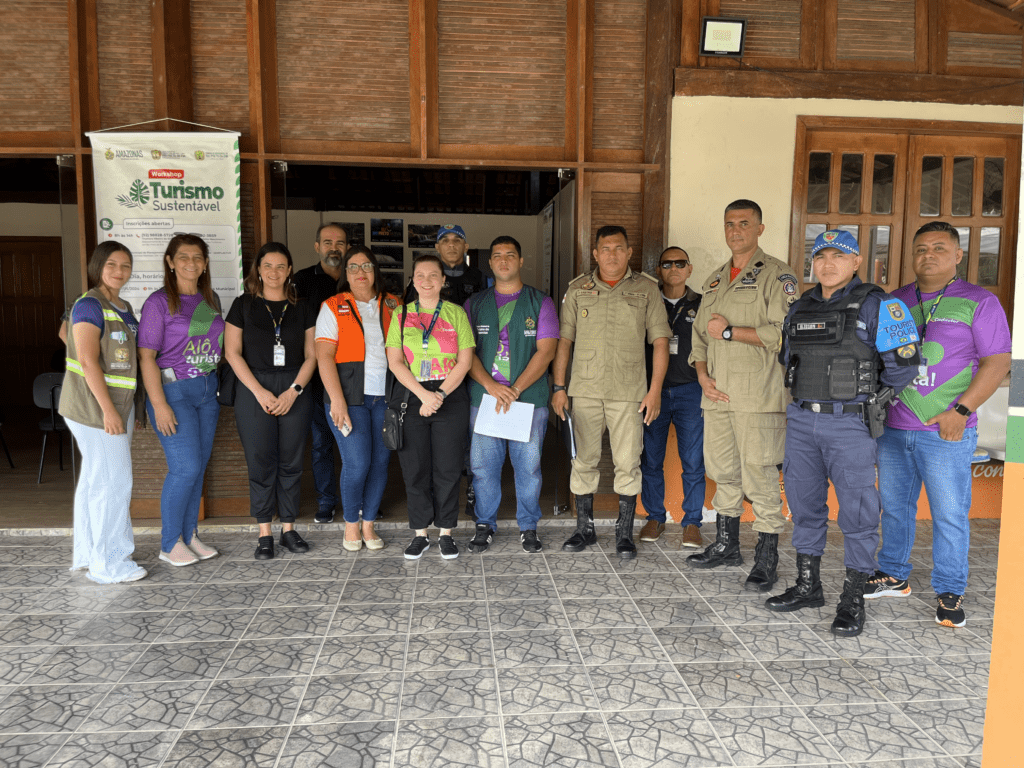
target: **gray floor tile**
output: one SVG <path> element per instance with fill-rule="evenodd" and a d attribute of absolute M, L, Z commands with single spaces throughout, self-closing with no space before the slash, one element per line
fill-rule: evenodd
<path fill-rule="evenodd" d="M 416 580 L 412 599 L 418 603 L 431 603 L 439 601 L 449 602 L 458 601 L 477 601 L 482 600 L 486 598 L 484 580 L 478 577 L 453 577 L 448 579 L 439 580 L 421 579 Z"/>
<path fill-rule="evenodd" d="M 396 727 L 395 721 L 359 722 L 292 727 L 276 768 L 354 768 L 360 766 L 387 766 L 390 762 Z"/>
<path fill-rule="evenodd" d="M 133 584 L 131 589 L 123 591 L 108 604 L 108 611 L 133 612 L 139 611 L 162 612 L 176 611 L 186 607 L 191 598 L 201 589 L 202 585 L 193 583 L 177 584 L 150 584 L 148 575 L 146 580 Z"/>
<path fill-rule="evenodd" d="M 573 630 L 585 666 L 594 666 L 609 663 L 661 663 L 669 661 L 661 650 L 652 630 L 644 628 L 614 629 L 599 628 L 595 629 Z M 657 632 L 672 632 L 676 629 L 665 629 Z"/>
<path fill-rule="evenodd" d="M 980 752 L 982 744 L 985 712 L 983 700 L 949 700 L 923 702 L 904 702 L 896 705 L 901 711 L 926 733 L 935 734 L 949 755 L 970 755 Z"/>
<path fill-rule="evenodd" d="M 95 706 L 102 700 L 111 686 L 95 685 L 25 685 L 17 688 L 0 701 L 0 733 L 71 732 L 81 725 Z"/>
<path fill-rule="evenodd" d="M 33 614 L 12 617 L 0 627 L 0 646 L 20 646 L 33 645 L 58 646 L 70 642 L 74 637 L 93 617 L 88 615 L 66 614 Z"/>
<path fill-rule="evenodd" d="M 987 696 L 990 671 L 990 654 L 971 655 L 949 654 L 943 654 L 938 656 L 930 657 L 939 667 L 945 671 L 956 681 L 963 681 L 968 688 L 964 692 L 963 696 L 976 695 L 983 698 Z"/>
<path fill-rule="evenodd" d="M 93 618 L 78 632 L 73 641 L 75 645 L 128 643 L 145 644 L 154 641 L 173 619 L 173 612 L 105 612 Z"/>
<path fill-rule="evenodd" d="M 189 731 L 183 732 L 168 754 L 161 768 L 220 768 L 224 766 L 243 766 L 247 768 L 273 768 L 289 730 L 284 727 L 268 728 L 238 728 Z"/>
<path fill-rule="evenodd" d="M 260 607 L 272 590 L 272 585 L 263 583 L 257 584 L 242 584 L 234 583 L 228 584 L 210 583 L 200 588 L 192 598 L 187 606 L 189 610 L 218 609 L 240 609 L 244 608 L 253 609 Z"/>
<path fill-rule="evenodd" d="M 805 609 L 789 612 L 776 612 L 768 610 L 765 606 L 766 596 L 746 593 L 750 596 L 725 599 L 712 597 L 709 601 L 720 622 L 729 625 L 754 624 L 758 625 L 777 624 L 800 625 L 810 612 L 820 610 L 822 619 L 828 616 L 830 622 L 835 612 L 834 606 L 817 609 Z"/>
<path fill-rule="evenodd" d="M 698 768 L 733 765 L 716 736 L 714 731 L 702 712 L 696 709 L 670 711 L 644 710 L 611 713 L 607 716 L 608 728 L 624 768 L 648 768 L 653 765 L 668 768 Z"/>
<path fill-rule="evenodd" d="M 480 577 L 483 573 L 479 555 L 475 556 L 468 552 L 466 547 L 462 546 L 460 556 L 455 559 L 447 560 L 441 557 L 435 542 L 432 541 L 432 547 L 429 554 L 420 559 L 417 574 L 417 578 L 439 579 L 459 576 L 468 577 Z"/>
<path fill-rule="evenodd" d="M 13 768 L 42 768 L 66 741 L 71 737 L 71 733 L 60 733 L 52 734 L 32 734 L 0 735 L 0 765 L 9 766 Z"/>
<path fill-rule="evenodd" d="M 516 575 L 490 576 L 486 577 L 486 595 L 488 599 L 493 601 L 508 600 L 538 599 L 554 599 L 560 595 L 550 574 L 518 574 Z"/>
<path fill-rule="evenodd" d="M 674 598 L 656 597 L 635 600 L 636 605 L 649 626 L 653 628 L 671 626 L 715 625 L 722 623 L 715 611 L 700 597 L 678 597 Z"/>
<path fill-rule="evenodd" d="M 410 629 L 412 633 L 475 631 L 487 632 L 489 628 L 488 607 L 486 601 L 464 602 L 449 602 L 440 601 L 428 603 L 416 603 L 413 608 Z"/>
<path fill-rule="evenodd" d="M 203 699 L 197 707 L 188 725 L 188 729 L 205 729 L 231 727 L 240 728 L 291 724 L 307 681 L 303 678 L 281 678 L 251 679 L 216 681 L 211 685 Z"/>
<path fill-rule="evenodd" d="M 268 585 L 276 582 L 289 566 L 288 561 L 275 559 L 268 561 L 225 561 L 221 563 L 213 581 L 217 584 L 223 584 L 239 582 Z"/>
<path fill-rule="evenodd" d="M 96 585 L 86 581 L 86 585 L 58 587 L 41 592 L 34 606 L 34 613 L 89 614 L 94 614 L 107 608 L 124 589 L 119 585 Z"/>
<path fill-rule="evenodd" d="M 882 693 L 858 671 L 857 665 L 841 659 L 764 662 L 765 668 L 788 696 L 797 704 L 804 705 L 883 702 Z"/>
<path fill-rule="evenodd" d="M 0 649 L 0 685 L 10 685 L 24 682 L 32 675 L 39 666 L 47 661 L 55 653 L 55 648 L 51 646 L 20 646 Z"/>
<path fill-rule="evenodd" d="M 406 637 L 401 635 L 389 634 L 385 635 L 358 635 L 326 638 L 321 649 L 313 673 L 319 675 L 400 671 L 404 669 L 406 652 Z"/>
<path fill-rule="evenodd" d="M 561 602 L 556 600 L 527 600 L 525 601 L 503 601 L 500 605 L 500 609 L 491 614 L 490 621 L 491 631 L 512 630 L 547 630 L 568 629 L 569 625 Z"/>
<path fill-rule="evenodd" d="M 656 665 L 618 665 L 608 664 L 590 668 L 589 676 L 601 710 L 608 712 L 636 709 L 651 709 L 668 710 L 697 706 L 697 702 L 684 685 L 676 668 L 672 664 Z"/>
<path fill-rule="evenodd" d="M 345 636 L 358 633 L 377 634 L 408 632 L 412 605 L 394 604 L 381 605 L 367 604 L 338 605 L 327 632 L 327 636 Z"/>
<path fill-rule="evenodd" d="M 960 654 L 987 653 L 991 651 L 991 643 L 971 632 L 939 626 L 933 619 L 920 622 L 895 622 L 886 625 L 887 629 L 896 636 L 898 645 L 915 649 L 917 653 L 929 655 L 942 655 L 952 653 Z"/>
<path fill-rule="evenodd" d="M 489 669 L 434 672 L 415 672 L 406 674 L 403 685 L 401 707 L 399 718 L 403 721 L 439 717 L 468 717 L 498 714 L 498 697 L 494 669 Z"/>
<path fill-rule="evenodd" d="M 454 719 L 403 720 L 399 725 L 395 741 L 394 765 L 421 768 L 503 768 L 505 764 L 500 726 L 497 717 L 467 717 Z"/>
<path fill-rule="evenodd" d="M 784 625 L 780 624 L 762 626 L 746 624 L 731 627 L 734 633 L 757 659 L 763 661 L 773 661 L 791 659 L 820 659 L 837 658 L 837 653 L 822 642 L 822 637 L 805 626 Z"/>
<path fill-rule="evenodd" d="M 554 572 L 554 577 L 559 597 L 568 600 L 573 599 L 628 598 L 629 594 L 619 575 L 614 573 L 594 573 L 580 574 L 578 578 L 571 578 L 569 574 Z"/>
<path fill-rule="evenodd" d="M 209 688 L 210 682 L 204 680 L 170 683 L 125 683 L 114 686 L 100 705 L 96 707 L 84 724 L 79 727 L 79 732 L 134 731 L 177 731 L 184 727 Z"/>
<path fill-rule="evenodd" d="M 538 768 L 542 766 L 563 766 L 567 768 L 614 768 L 618 763 L 606 726 L 599 715 L 591 713 L 540 715 L 524 715 L 505 717 L 503 721 L 509 768 Z"/>
<path fill-rule="evenodd" d="M 273 585 L 262 607 L 287 606 L 307 607 L 311 606 L 332 607 L 336 605 L 342 592 L 342 582 L 305 583 L 292 581 L 280 581 Z"/>
<path fill-rule="evenodd" d="M 842 706 L 819 706 L 804 709 L 805 714 L 832 745 L 838 751 L 848 760 L 901 759 L 945 756 L 945 751 L 909 718 L 892 705 L 888 704 Z"/>
<path fill-rule="evenodd" d="M 397 717 L 402 680 L 401 673 L 357 674 L 315 676 L 311 678 L 296 717 L 296 724 L 305 725 L 373 720 L 393 720 Z"/>
<path fill-rule="evenodd" d="M 842 765 L 843 759 L 818 732 L 799 708 L 762 707 L 758 708 L 730 708 L 705 710 L 709 721 L 726 750 L 737 765 L 789 765 L 797 763 L 831 762 Z"/>
<path fill-rule="evenodd" d="M 110 683 L 117 682 L 139 657 L 144 646 L 138 645 L 75 645 L 61 647 L 44 663 L 39 665 L 28 678 L 26 682 L 33 684 L 43 684 Z"/>
<path fill-rule="evenodd" d="M 698 705 L 705 709 L 728 707 L 749 707 L 768 704 L 789 705 L 793 703 L 782 688 L 757 661 L 730 661 L 719 663 L 697 663 L 677 664 L 676 668 Z"/>
<path fill-rule="evenodd" d="M 487 552 L 479 557 L 483 572 L 487 578 L 528 574 L 541 575 L 549 573 L 547 561 L 550 557 L 546 555 L 540 558 L 524 556 L 525 553 L 513 554 L 504 554 Z"/>
<path fill-rule="evenodd" d="M 200 611 L 184 610 L 175 615 L 157 638 L 157 642 L 167 642 L 188 641 L 192 642 L 234 640 L 240 638 L 257 613 L 255 609 L 210 609 Z"/>
<path fill-rule="evenodd" d="M 739 641 L 730 628 L 720 625 L 699 625 L 691 627 L 665 627 L 653 629 L 653 633 L 664 649 L 668 656 L 669 661 L 676 663 L 707 662 L 723 661 L 731 659 L 738 661 L 753 661 L 755 656 Z"/>
<path fill-rule="evenodd" d="M 416 577 L 419 561 L 407 560 L 402 557 L 390 557 L 386 559 L 356 559 L 349 574 L 350 579 L 378 579 L 406 577 Z"/>
<path fill-rule="evenodd" d="M 0 583 L 7 584 L 17 584 L 27 587 L 49 588 L 63 586 L 72 578 L 72 574 L 67 569 L 58 567 L 4 566 L 0 568 Z M 8 548 L 3 548 L 2 552 L 6 552 Z"/>
<path fill-rule="evenodd" d="M 346 604 L 357 603 L 374 603 L 379 604 L 406 603 L 412 600 L 416 580 L 407 578 L 393 578 L 389 579 L 371 579 L 347 580 L 340 592 L 340 598 L 337 602 Z"/>
<path fill-rule="evenodd" d="M 348 576 L 355 561 L 351 558 L 339 559 L 330 559 L 306 557 L 302 558 L 296 558 L 286 561 L 286 566 L 279 578 L 279 581 L 297 581 L 306 584 L 315 584 L 325 582 L 343 582 Z"/>
<path fill-rule="evenodd" d="M 239 642 L 219 673 L 218 680 L 305 675 L 310 673 L 321 644 L 317 639 L 306 638 L 294 639 L 278 638 L 269 640 L 243 640 Z"/>
<path fill-rule="evenodd" d="M 646 620 L 632 600 L 584 600 L 562 600 L 571 628 L 576 629 L 590 629 L 600 627 L 610 627 L 621 628 L 630 626 L 637 627 L 647 627 Z"/>
<path fill-rule="evenodd" d="M 272 606 L 264 605 L 255 615 L 242 637 L 247 640 L 278 638 L 313 638 L 325 635 L 334 613 L 334 607 L 323 605 L 291 606 Z"/>
<path fill-rule="evenodd" d="M 128 733 L 106 733 L 80 734 L 73 736 L 60 748 L 47 765 L 53 768 L 100 768 L 112 765 L 127 768 L 157 768 L 170 750 L 177 734 L 171 733 L 132 732 Z"/>
<path fill-rule="evenodd" d="M 604 552 L 589 550 L 582 553 L 551 553 L 544 556 L 548 565 L 558 584 L 580 577 L 586 577 L 593 574 L 614 572 L 611 562 Z"/>
<path fill-rule="evenodd" d="M 474 668 L 492 668 L 494 663 L 489 632 L 436 632 L 427 634 L 410 634 L 407 648 L 406 671 L 451 670 Z"/>
<path fill-rule="evenodd" d="M 581 664 L 582 660 L 572 633 L 568 630 L 552 631 L 519 630 L 515 631 L 492 632 L 491 636 L 495 663 L 498 668 L 516 667 L 520 665 L 531 666 L 567 666 Z"/>
<path fill-rule="evenodd" d="M 234 640 L 223 642 L 190 642 L 158 643 L 147 647 L 120 681 L 123 683 L 167 682 L 195 680 L 211 680 L 215 678 L 230 656 L 235 645 Z"/>
<path fill-rule="evenodd" d="M 892 657 L 883 659 L 873 658 L 851 660 L 850 664 L 891 702 L 915 701 L 956 698 L 973 695 L 972 691 L 964 687 L 963 680 L 952 676 L 945 671 L 945 665 L 927 657 Z"/>
<path fill-rule="evenodd" d="M 572 667 L 530 667 L 526 666 L 499 670 L 497 675 L 502 714 L 509 715 L 591 711 L 597 709 L 597 699 L 591 689 L 585 669 L 581 665 Z"/>

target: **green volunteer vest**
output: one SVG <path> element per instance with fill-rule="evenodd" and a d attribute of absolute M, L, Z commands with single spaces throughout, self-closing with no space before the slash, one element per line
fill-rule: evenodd
<path fill-rule="evenodd" d="M 528 365 L 536 350 L 536 334 L 538 330 L 540 308 L 545 295 L 532 287 L 524 285 L 516 302 L 516 306 L 508 325 L 511 382 L 513 383 Z M 472 297 L 470 304 L 476 342 L 476 353 L 487 372 L 492 372 L 500 338 L 499 317 L 494 287 Z M 548 383 L 546 374 L 520 394 L 519 401 L 532 404 L 539 408 L 547 408 L 549 397 Z M 486 391 L 482 385 L 471 379 L 470 384 L 471 405 L 478 408 Z"/>
<path fill-rule="evenodd" d="M 103 310 L 104 324 L 100 340 L 100 362 L 112 401 L 121 417 L 126 420 L 135 399 L 138 380 L 138 362 L 135 336 L 111 304 L 98 289 L 92 289 L 79 298 L 91 297 L 99 300 Z M 103 413 L 86 382 L 76 349 L 69 315 L 66 358 L 66 371 L 60 398 L 59 413 L 66 418 L 88 426 L 102 429 L 104 424 Z M 131 304 L 123 302 L 131 311 Z"/>

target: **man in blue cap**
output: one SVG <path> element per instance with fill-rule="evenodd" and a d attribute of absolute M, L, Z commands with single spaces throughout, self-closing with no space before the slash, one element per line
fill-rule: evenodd
<path fill-rule="evenodd" d="M 463 228 L 456 224 L 444 224 L 439 228 L 436 238 L 436 249 L 443 263 L 444 283 L 440 295 L 442 301 L 450 301 L 462 306 L 475 294 L 486 290 L 493 282 L 477 268 L 468 264 L 466 257 L 468 250 L 467 236 Z M 472 437 L 472 424 L 470 424 L 470 436 L 466 443 L 466 454 L 465 473 L 467 477 L 466 502 L 466 516 L 475 521 L 475 494 L 469 456 L 469 448 Z M 409 303 L 419 298 L 411 280 L 405 291 L 404 302 Z M 466 387 L 470 378 L 466 377 Z"/>
<path fill-rule="evenodd" d="M 793 520 L 793 545 L 797 553 L 796 585 L 764 603 L 770 611 L 785 612 L 825 605 L 819 570 L 828 528 L 828 484 L 831 479 L 839 503 L 838 524 L 844 535 L 846 577 L 831 630 L 835 636 L 859 636 L 865 623 L 864 586 L 877 567 L 875 556 L 881 510 L 875 470 L 878 437 L 885 419 L 885 405 L 916 378 L 920 359 L 917 329 L 905 304 L 871 283 L 863 283 L 856 274 L 862 262 L 856 237 L 846 231 L 830 230 L 816 237 L 812 251 L 813 274 L 818 283 L 793 304 L 784 323 L 780 358 L 794 402 L 787 407 L 787 429 L 783 470 L 787 497 Z"/>

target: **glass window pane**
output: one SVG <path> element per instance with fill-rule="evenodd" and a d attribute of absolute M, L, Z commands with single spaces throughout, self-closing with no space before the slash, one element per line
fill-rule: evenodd
<path fill-rule="evenodd" d="M 999 283 L 999 255 L 1001 240 L 1001 228 L 995 227 L 981 227 L 980 247 L 977 284 L 987 286 L 993 286 Z"/>
<path fill-rule="evenodd" d="M 938 216 L 940 211 L 943 157 L 927 156 L 922 159 L 920 216 Z"/>
<path fill-rule="evenodd" d="M 830 172 L 831 166 L 831 153 L 814 152 L 810 154 L 808 168 L 807 213 L 828 213 Z"/>
<path fill-rule="evenodd" d="M 957 267 L 957 277 L 967 281 L 970 250 L 971 236 L 971 229 L 968 227 L 956 227 L 960 237 L 960 246 L 964 255 Z"/>
<path fill-rule="evenodd" d="M 982 216 L 1003 216 L 1004 166 L 1004 158 L 985 158 L 984 169 L 982 209 Z"/>
<path fill-rule="evenodd" d="M 893 189 L 896 155 L 875 155 L 872 182 L 872 213 L 877 214 L 891 214 L 893 202 Z"/>
<path fill-rule="evenodd" d="M 806 283 L 817 282 L 812 273 L 812 260 L 811 253 L 816 237 L 826 231 L 826 225 L 822 224 L 807 224 L 805 228 L 804 259 L 803 281 Z"/>
<path fill-rule="evenodd" d="M 953 181 L 951 207 L 952 216 L 970 216 L 972 212 L 973 188 L 974 157 L 956 157 L 953 161 Z"/>
<path fill-rule="evenodd" d="M 889 283 L 890 226 L 872 226 L 870 230 L 869 259 L 869 280 L 874 283 L 884 285 Z"/>
<path fill-rule="evenodd" d="M 861 196 L 863 172 L 863 154 L 845 154 L 842 157 L 840 187 L 839 212 L 845 214 L 858 214 L 861 210 Z"/>

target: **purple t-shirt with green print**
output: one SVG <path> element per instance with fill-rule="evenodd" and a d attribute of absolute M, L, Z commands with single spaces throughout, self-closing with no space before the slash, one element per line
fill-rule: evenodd
<path fill-rule="evenodd" d="M 225 323 L 220 313 L 204 301 L 201 294 L 179 296 L 181 307 L 175 315 L 169 314 L 167 293 L 163 288 L 149 295 L 142 308 L 139 326 L 138 347 L 158 351 L 157 364 L 161 369 L 172 368 L 177 380 L 205 375 L 215 370 L 222 354 Z"/>
<path fill-rule="evenodd" d="M 924 422 L 952 407 L 974 378 L 981 358 L 1011 352 L 1011 338 L 1006 315 L 997 297 L 985 288 L 958 279 L 949 285 L 922 337 L 921 355 L 927 362 L 927 384 L 913 383 L 903 390 L 889 410 L 887 426 L 901 430 L 938 431 L 938 425 L 926 426 Z M 907 305 L 920 333 L 924 326 L 923 319 L 942 292 L 922 293 L 919 305 L 915 288 L 916 282 L 895 290 L 892 294 Z M 976 414 L 971 414 L 965 427 L 976 427 L 978 419 Z"/>

